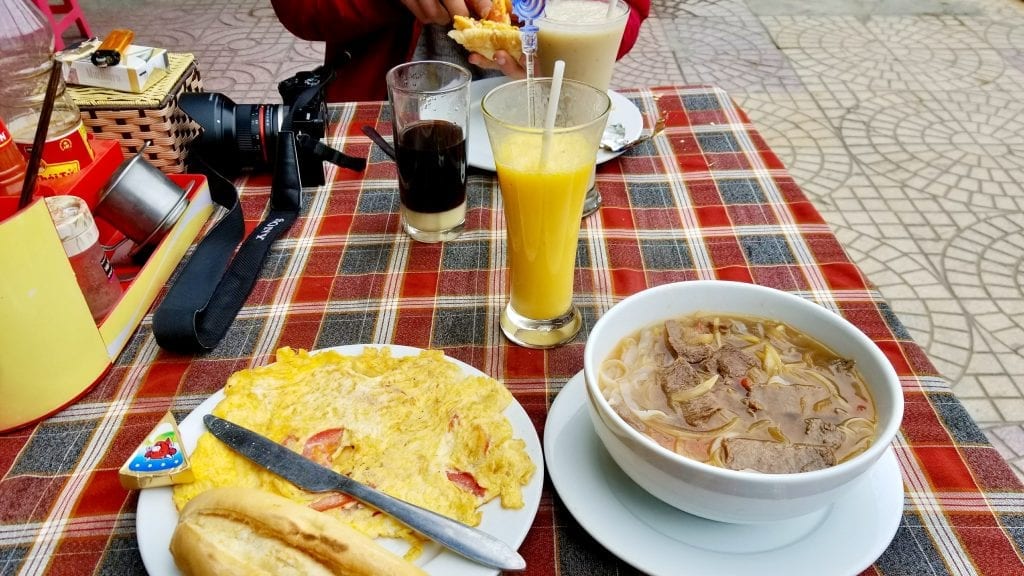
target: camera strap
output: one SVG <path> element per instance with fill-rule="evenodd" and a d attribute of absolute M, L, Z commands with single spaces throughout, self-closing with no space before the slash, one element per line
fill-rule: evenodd
<path fill-rule="evenodd" d="M 264 219 L 243 242 L 235 255 L 235 249 L 244 236 L 244 220 L 238 193 L 233 183 L 205 164 L 202 171 L 208 178 L 212 201 L 227 209 L 226 213 L 201 241 L 154 313 L 152 325 L 154 335 L 161 348 L 180 353 L 194 353 L 213 349 L 225 335 L 252 289 L 274 241 L 288 231 L 300 214 L 302 194 L 294 134 L 282 131 L 279 135 L 269 210 Z"/>

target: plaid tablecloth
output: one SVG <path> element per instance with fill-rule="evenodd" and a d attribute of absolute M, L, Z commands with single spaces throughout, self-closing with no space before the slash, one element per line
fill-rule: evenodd
<path fill-rule="evenodd" d="M 499 311 L 506 301 L 504 224 L 496 181 L 491 173 L 471 172 L 467 229 L 457 241 L 434 245 L 412 243 L 400 230 L 394 166 L 358 130 L 363 123 L 390 132 L 388 109 L 378 102 L 332 107 L 331 143 L 349 153 L 371 157 L 365 174 L 330 167 L 327 187 L 308 191 L 302 218 L 274 248 L 260 279 L 225 340 L 211 353 L 189 358 L 164 352 L 154 343 L 147 317 L 107 377 L 78 403 L 36 425 L 0 437 L 0 574 L 144 573 L 135 538 L 137 494 L 120 488 L 116 470 L 169 408 L 181 420 L 236 370 L 272 362 L 277 347 L 317 348 L 356 343 L 389 343 L 441 349 L 504 382 L 528 412 L 542 436 L 548 406 L 569 378 L 581 370 L 585 335 L 596 319 L 618 300 L 645 287 L 680 280 L 714 278 L 752 282 L 790 291 L 842 314 L 878 343 L 901 377 L 906 400 L 905 420 L 894 447 L 906 487 L 903 518 L 893 542 L 866 574 L 1023 574 L 1024 510 L 1020 484 L 883 299 L 848 258 L 834 235 L 743 113 L 718 89 L 667 87 L 623 92 L 641 109 L 648 127 L 660 113 L 668 119 L 665 134 L 600 167 L 597 178 L 605 206 L 584 222 L 577 255 L 576 300 L 585 318 L 584 332 L 571 344 L 549 351 L 528 350 L 506 342 L 498 326 Z M 522 548 L 532 574 L 601 574 L 636 573 L 593 541 L 566 510 L 547 481 L 538 515 Z M 257 223 L 269 197 L 269 176 L 241 181 L 247 222 Z M 821 574 L 830 574 L 827 557 L 822 559 Z"/>

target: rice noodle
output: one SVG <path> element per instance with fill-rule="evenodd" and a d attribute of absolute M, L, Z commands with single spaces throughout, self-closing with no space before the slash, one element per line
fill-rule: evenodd
<path fill-rule="evenodd" d="M 682 438 L 691 438 L 696 439 L 713 437 L 729 430 L 739 422 L 739 418 L 734 416 L 720 427 L 707 430 L 696 430 L 679 427 L 674 427 L 668 428 L 661 426 L 662 422 L 658 422 L 657 417 L 653 417 L 645 422 L 660 432 L 670 436 Z"/>
<path fill-rule="evenodd" d="M 786 368 L 794 374 L 802 375 L 808 378 L 813 379 L 819 382 L 830 392 L 832 396 L 839 399 L 843 405 L 848 406 L 850 402 L 844 397 L 835 383 L 814 369 L 806 368 Z"/>
<path fill-rule="evenodd" d="M 750 425 L 747 430 L 747 433 L 755 432 L 773 423 L 771 419 L 759 419 Z"/>
<path fill-rule="evenodd" d="M 874 443 L 874 439 L 871 435 L 862 439 L 850 451 L 837 461 L 837 463 L 842 463 L 864 452 Z"/>
<path fill-rule="evenodd" d="M 762 342 L 762 339 L 755 336 L 751 334 L 740 334 L 739 337 L 751 344 L 758 345 Z"/>
<path fill-rule="evenodd" d="M 855 435 L 873 431 L 875 427 L 875 423 L 867 419 L 859 417 L 852 417 L 843 421 L 838 427 Z"/>
<path fill-rule="evenodd" d="M 766 341 L 763 353 L 763 363 L 765 372 L 772 376 L 777 373 L 781 367 L 782 363 L 778 353 L 774 346 L 767 342 Z"/>

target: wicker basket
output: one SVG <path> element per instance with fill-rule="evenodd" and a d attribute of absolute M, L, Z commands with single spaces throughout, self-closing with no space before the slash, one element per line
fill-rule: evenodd
<path fill-rule="evenodd" d="M 198 66 L 192 54 L 168 54 L 170 66 L 167 74 L 143 92 L 135 94 L 100 88 L 77 86 L 69 86 L 68 91 L 80 109 L 84 125 L 98 138 L 119 140 L 126 155 L 135 154 L 149 141 L 145 156 L 150 163 L 169 174 L 185 172 L 189 143 L 199 134 L 199 126 L 190 120 L 177 106 L 177 98 L 180 93 L 203 91 Z"/>

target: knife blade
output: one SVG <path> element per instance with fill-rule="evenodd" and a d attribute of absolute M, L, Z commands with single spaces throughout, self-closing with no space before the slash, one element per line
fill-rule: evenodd
<path fill-rule="evenodd" d="M 313 492 L 343 492 L 389 515 L 454 552 L 486 566 L 502 570 L 520 571 L 526 568 L 525 560 L 512 548 L 496 537 L 429 510 L 390 496 L 327 468 L 251 430 L 213 415 L 206 415 L 203 420 L 208 430 L 216 437 L 243 456 L 305 490 Z"/>

